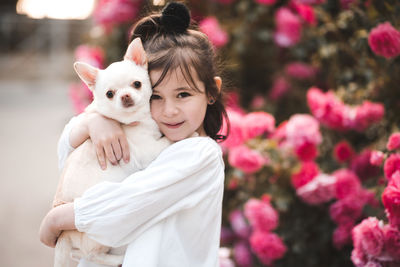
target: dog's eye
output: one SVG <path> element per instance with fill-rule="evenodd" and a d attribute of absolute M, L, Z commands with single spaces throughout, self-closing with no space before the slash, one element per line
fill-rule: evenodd
<path fill-rule="evenodd" d="M 141 82 L 139 81 L 134 81 L 136 82 L 132 82 L 134 83 L 132 84 L 134 88 L 139 89 L 141 86 Z"/>
<path fill-rule="evenodd" d="M 115 93 L 111 90 L 110 90 L 106 92 L 106 96 L 111 99 L 112 97 L 113 99 L 114 94 Z"/>

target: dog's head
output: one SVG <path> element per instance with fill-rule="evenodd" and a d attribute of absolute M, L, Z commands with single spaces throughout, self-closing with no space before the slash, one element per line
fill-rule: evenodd
<path fill-rule="evenodd" d="M 75 70 L 79 76 L 93 92 L 94 99 L 92 104 L 96 111 L 108 117 L 119 121 L 123 123 L 129 123 L 139 120 L 143 114 L 149 112 L 150 105 L 149 101 L 152 93 L 151 85 L 147 69 L 147 58 L 140 39 L 136 38 L 129 46 L 123 60 L 118 62 L 113 63 L 103 70 L 94 67 L 82 62 L 76 62 L 74 65 Z"/>

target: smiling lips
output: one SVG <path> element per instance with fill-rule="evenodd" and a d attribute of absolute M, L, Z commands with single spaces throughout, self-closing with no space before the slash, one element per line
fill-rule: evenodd
<path fill-rule="evenodd" d="M 174 123 L 172 124 L 164 123 L 168 128 L 175 129 L 180 127 L 184 122 L 179 122 L 181 123 Z"/>

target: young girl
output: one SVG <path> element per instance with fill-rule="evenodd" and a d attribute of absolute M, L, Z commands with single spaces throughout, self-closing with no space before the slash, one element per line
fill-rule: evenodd
<path fill-rule="evenodd" d="M 226 114 L 222 101 L 221 79 L 215 76 L 214 56 L 213 48 L 205 35 L 198 31 L 189 29 L 190 17 L 188 10 L 181 4 L 171 3 L 159 14 L 148 16 L 139 21 L 133 29 L 131 38 L 141 37 L 148 57 L 150 78 L 153 86 L 153 94 L 151 100 L 151 112 L 161 131 L 167 138 L 175 142 L 161 153 L 145 170 L 134 173 L 120 183 L 103 182 L 87 190 L 83 196 L 70 203 L 53 208 L 43 220 L 40 231 L 41 242 L 54 248 L 58 236 L 62 230 L 76 229 L 87 234 L 93 239 L 107 246 L 116 247 L 127 245 L 123 266 L 160 266 L 189 267 L 202 266 L 207 267 L 218 266 L 218 257 L 224 177 L 224 166 L 221 150 L 215 140 L 224 139 L 218 133 L 222 125 L 223 118 Z M 119 124 L 96 113 L 84 113 L 72 120 L 65 128 L 59 144 L 60 159 L 61 167 L 68 153 L 90 137 L 96 146 L 100 165 L 106 169 L 106 158 L 114 165 L 120 160 L 130 161 L 127 143 Z M 81 260 L 80 266 L 98 266 Z M 199 137 L 192 137 L 196 132 Z"/>

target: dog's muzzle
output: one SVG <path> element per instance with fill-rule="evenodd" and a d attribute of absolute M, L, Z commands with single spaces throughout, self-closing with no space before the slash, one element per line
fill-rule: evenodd
<path fill-rule="evenodd" d="M 130 96 L 131 95 L 125 94 L 127 95 L 123 95 L 121 98 L 122 105 L 127 108 L 132 106 L 134 105 L 134 101 L 133 100 Z"/>

